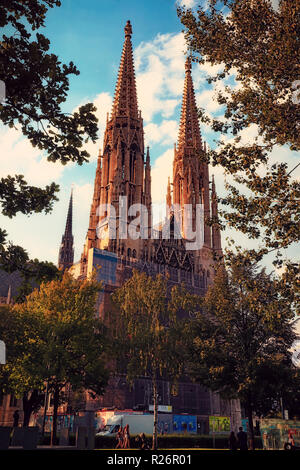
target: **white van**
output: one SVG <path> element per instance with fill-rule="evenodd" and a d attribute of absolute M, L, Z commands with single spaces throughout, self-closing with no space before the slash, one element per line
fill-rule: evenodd
<path fill-rule="evenodd" d="M 115 415 L 108 418 L 107 422 L 103 430 L 96 433 L 96 436 L 115 436 L 120 428 L 120 427 L 124 428 L 128 423 L 129 427 L 129 431 L 131 435 L 134 435 L 142 433 L 148 434 L 152 434 L 153 432 L 154 419 L 153 414 L 146 415 L 128 414 L 124 414 L 120 415 Z"/>

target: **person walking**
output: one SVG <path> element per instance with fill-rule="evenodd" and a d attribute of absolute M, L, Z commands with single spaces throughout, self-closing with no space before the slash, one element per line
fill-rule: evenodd
<path fill-rule="evenodd" d="M 123 440 L 124 442 L 123 435 L 123 430 L 121 425 L 117 433 L 117 442 L 116 449 L 119 448 L 123 448 L 124 443 Z"/>
<path fill-rule="evenodd" d="M 123 448 L 128 448 L 129 450 L 130 446 L 130 439 L 129 424 L 126 424 L 124 428 L 124 441 Z"/>
<path fill-rule="evenodd" d="M 230 433 L 229 440 L 229 449 L 231 450 L 235 450 L 233 451 L 237 450 L 238 446 L 237 438 L 236 437 L 234 432 L 233 431 Z"/>
<path fill-rule="evenodd" d="M 136 438 L 135 441 L 136 441 L 138 446 L 140 450 L 148 450 L 150 449 L 144 433 L 140 433 Z"/>
<path fill-rule="evenodd" d="M 241 427 L 240 426 L 239 431 L 237 434 L 238 441 L 238 445 L 239 449 L 244 451 L 247 450 L 248 450 L 247 435 L 247 433 L 243 431 L 243 428 Z"/>

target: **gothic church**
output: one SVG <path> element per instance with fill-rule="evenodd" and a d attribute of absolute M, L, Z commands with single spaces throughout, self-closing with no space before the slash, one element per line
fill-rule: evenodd
<path fill-rule="evenodd" d="M 191 292 L 204 295 L 209 284 L 213 282 L 213 266 L 215 258 L 222 256 L 221 237 L 218 225 L 205 223 L 207 219 L 216 220 L 218 215 L 217 198 L 214 180 L 210 180 L 205 146 L 200 133 L 192 74 L 191 59 L 187 59 L 185 65 L 185 77 L 178 140 L 174 147 L 173 172 L 173 182 L 168 181 L 166 199 L 167 215 L 170 221 L 170 238 L 163 237 L 163 223 L 156 228 L 152 227 L 150 150 L 144 148 L 144 135 L 142 114 L 138 107 L 131 37 L 132 29 L 129 20 L 125 27 L 125 38 L 111 114 L 107 119 L 102 152 L 98 157 L 93 196 L 86 239 L 80 261 L 73 265 L 72 202 L 71 196 L 65 232 L 62 239 L 59 256 L 59 268 L 70 270 L 75 276 L 84 278 L 89 275 L 95 266 L 100 265 L 100 277 L 105 287 L 99 297 L 98 306 L 99 313 L 104 319 L 109 306 L 111 292 L 129 278 L 134 268 L 153 276 L 159 273 L 167 275 L 170 286 L 183 282 Z M 186 379 L 174 390 L 168 381 L 161 380 L 159 386 L 160 404 L 172 406 L 173 413 L 188 413 L 205 417 L 210 415 L 233 416 L 233 402 L 223 401 L 218 395 Z M 116 377 L 111 380 L 105 395 L 87 405 L 91 410 L 106 407 L 124 409 L 149 409 L 151 398 L 151 381 L 144 378 L 136 380 L 133 388 L 129 387 L 124 377 Z M 119 205 L 119 197 L 125 198 L 128 207 L 139 202 L 147 208 L 149 237 L 135 239 L 121 237 L 122 216 Z M 196 207 L 201 203 L 204 213 L 202 248 L 195 250 L 187 250 L 187 240 L 183 225 L 179 227 L 181 238 L 175 237 L 176 220 L 172 211 L 172 205 L 176 205 L 183 216 L 186 204 L 191 204 L 192 226 L 195 227 Z M 115 207 L 116 236 L 110 239 L 107 213 L 99 214 L 98 207 L 106 204 Z M 132 222 L 130 216 L 125 224 Z"/>

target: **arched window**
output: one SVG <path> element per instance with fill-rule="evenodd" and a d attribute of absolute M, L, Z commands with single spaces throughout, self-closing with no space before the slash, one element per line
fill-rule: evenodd
<path fill-rule="evenodd" d="M 131 257 L 131 250 L 129 247 L 127 251 L 127 256 L 130 257 Z"/>
<path fill-rule="evenodd" d="M 133 249 L 132 254 L 132 258 L 136 258 L 136 251 L 137 250 Z"/>

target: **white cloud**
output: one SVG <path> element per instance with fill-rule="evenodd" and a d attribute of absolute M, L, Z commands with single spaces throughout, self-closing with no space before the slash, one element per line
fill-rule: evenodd
<path fill-rule="evenodd" d="M 216 97 L 216 90 L 214 89 L 205 89 L 196 94 L 196 98 L 197 106 L 202 108 L 205 110 L 206 114 L 213 113 L 218 113 L 222 110 L 222 106 L 217 102 Z"/>
<path fill-rule="evenodd" d="M 180 98 L 183 89 L 184 69 L 184 63 L 185 59 L 184 52 L 186 48 L 185 43 L 184 35 L 181 33 L 177 34 L 171 34 L 157 35 L 153 41 L 143 42 L 134 50 L 136 71 L 136 78 L 139 106 L 142 111 L 142 115 L 146 122 L 150 122 L 159 112 L 164 118 L 169 118 L 174 114 L 176 106 L 180 103 Z"/>
<path fill-rule="evenodd" d="M 271 0 L 271 3 L 274 9 L 277 10 L 278 10 L 279 6 L 279 0 Z"/>
<path fill-rule="evenodd" d="M 197 5 L 197 0 L 178 0 L 177 2 L 179 6 L 188 8 L 192 8 Z"/>
<path fill-rule="evenodd" d="M 75 254 L 74 261 L 77 261 L 80 257 L 83 247 L 86 235 L 88 229 L 90 208 L 92 203 L 93 194 L 94 186 L 93 182 L 89 183 L 86 183 L 82 185 L 74 184 L 74 193 L 73 201 L 74 207 L 73 211 L 74 215 L 73 220 L 73 228 L 74 236 Z M 65 209 L 64 212 L 65 215 Z"/>
<path fill-rule="evenodd" d="M 62 176 L 65 167 L 59 163 L 48 162 L 44 153 L 37 148 L 32 146 L 29 140 L 23 136 L 22 132 L 13 128 L 1 127 L 0 130 L 0 146 L 1 150 L 0 167 L 0 175 L 4 177 L 7 175 L 22 174 L 29 184 L 36 185 L 43 185 L 48 184 L 53 181 L 58 181 Z"/>
<path fill-rule="evenodd" d="M 163 120 L 161 124 L 157 124 L 152 122 L 148 124 L 144 127 L 145 135 L 145 145 L 149 145 L 159 143 L 162 145 L 171 145 L 175 143 L 177 138 L 178 132 L 178 121 L 174 120 Z"/>
<path fill-rule="evenodd" d="M 151 172 L 151 177 L 152 185 L 151 189 L 152 193 L 152 203 L 159 203 L 164 202 L 166 197 L 168 177 L 171 177 L 172 182 L 173 165 L 174 149 L 167 149 L 161 156 L 156 159 Z"/>

